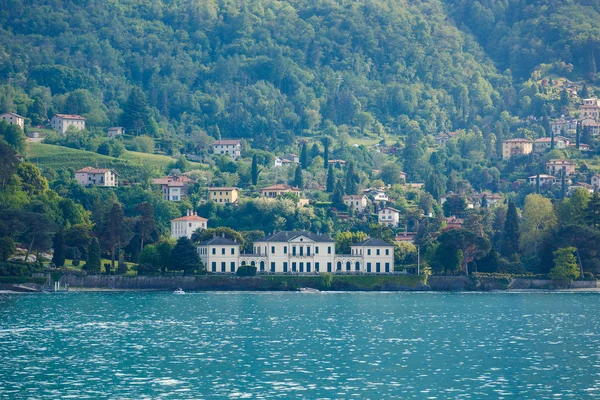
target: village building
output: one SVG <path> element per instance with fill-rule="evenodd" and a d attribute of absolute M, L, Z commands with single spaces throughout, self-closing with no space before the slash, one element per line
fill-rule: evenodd
<path fill-rule="evenodd" d="M 590 194 L 594 193 L 594 187 L 591 185 L 584 182 L 577 182 L 574 184 L 569 186 L 567 190 L 567 193 L 569 196 L 573 194 L 575 190 L 580 189 L 586 190 Z"/>
<path fill-rule="evenodd" d="M 597 121 L 591 118 L 585 118 L 587 119 L 582 119 L 581 122 L 582 129 L 587 129 L 591 135 L 595 136 L 600 134 L 600 122 L 595 122 Z"/>
<path fill-rule="evenodd" d="M 279 157 L 275 157 L 273 166 L 276 168 L 278 167 L 282 167 L 283 165 L 283 159 Z"/>
<path fill-rule="evenodd" d="M 328 165 L 339 166 L 344 166 L 346 163 L 346 161 L 339 159 L 330 159 L 332 160 L 328 160 Z"/>
<path fill-rule="evenodd" d="M 207 271 L 213 273 L 226 273 L 233 274 L 236 272 L 239 265 L 240 249 L 240 244 L 224 237 L 217 236 L 200 243 L 197 248 L 199 256 Z"/>
<path fill-rule="evenodd" d="M 564 135 L 572 131 L 575 131 L 577 127 L 577 119 L 571 118 L 564 119 L 564 117 L 558 120 L 554 120 L 550 123 L 551 129 L 555 136 L 558 135 Z"/>
<path fill-rule="evenodd" d="M 326 272 L 343 274 L 386 273 L 394 273 L 394 256 L 393 245 L 377 239 L 370 239 L 351 245 L 351 254 L 336 254 L 335 241 L 326 236 L 305 231 L 287 231 L 275 233 L 254 242 L 253 254 L 240 254 L 239 259 L 239 266 L 250 265 L 257 267 L 257 273 L 286 274 L 317 274 L 321 272 Z M 213 266 L 212 254 L 208 254 L 206 266 Z M 217 272 L 219 272 L 219 265 L 217 260 Z"/>
<path fill-rule="evenodd" d="M 583 104 L 579 108 L 580 118 L 584 119 L 587 118 L 591 118 L 595 120 L 599 120 L 600 114 L 600 101 L 596 98 L 589 98 L 583 100 Z"/>
<path fill-rule="evenodd" d="M 552 138 L 550 137 L 545 137 L 537 139 L 533 142 L 533 152 L 537 154 L 541 154 L 546 152 L 550 150 L 551 146 Z M 568 147 L 571 143 L 569 139 L 565 137 L 561 136 L 555 136 L 554 141 L 554 147 L 557 149 L 564 149 Z"/>
<path fill-rule="evenodd" d="M 486 208 L 490 208 L 498 204 L 503 202 L 504 198 L 499 194 L 495 193 L 481 193 L 480 195 L 476 196 L 479 201 L 479 204 L 483 204 L 485 199 Z"/>
<path fill-rule="evenodd" d="M 85 167 L 75 172 L 75 178 L 79 184 L 87 187 L 92 185 L 100 187 L 114 187 L 118 186 L 118 173 L 114 170 L 110 169 L 89 167 Z"/>
<path fill-rule="evenodd" d="M 213 154 L 222 154 L 231 156 L 236 161 L 241 155 L 241 140 L 221 139 L 223 140 L 218 140 L 212 143 Z"/>
<path fill-rule="evenodd" d="M 285 193 L 292 193 L 300 196 L 302 192 L 301 188 L 296 187 L 292 187 L 286 184 L 276 184 L 260 189 L 261 196 L 269 198 L 274 198 L 279 196 Z"/>
<path fill-rule="evenodd" d="M 21 127 L 24 131 L 24 117 L 21 116 L 15 113 L 9 112 L 5 113 L 0 114 L 0 120 L 6 121 L 9 125 L 17 125 Z"/>
<path fill-rule="evenodd" d="M 239 193 L 239 189 L 235 187 L 208 187 L 208 199 L 216 203 L 235 203 L 238 201 Z"/>
<path fill-rule="evenodd" d="M 291 163 L 299 164 L 300 162 L 299 156 L 295 154 L 291 153 L 290 153 L 283 155 L 282 164 Z"/>
<path fill-rule="evenodd" d="M 109 138 L 114 138 L 117 136 L 124 134 L 125 131 L 123 127 L 110 127 L 109 129 L 108 127 L 107 133 Z"/>
<path fill-rule="evenodd" d="M 394 239 L 394 242 L 399 243 L 407 243 L 414 244 L 417 233 L 415 232 L 403 232 L 403 233 L 396 235 Z"/>
<path fill-rule="evenodd" d="M 364 195 L 370 196 L 375 203 L 388 202 L 389 198 L 387 194 L 382 190 L 378 189 L 368 188 L 370 189 L 365 189 L 362 191 Z"/>
<path fill-rule="evenodd" d="M 459 132 L 444 132 L 434 137 L 434 139 L 437 145 L 440 146 L 444 145 L 448 140 L 457 136 Z"/>
<path fill-rule="evenodd" d="M 462 228 L 464 224 L 464 220 L 455 216 L 454 216 L 449 217 L 444 219 L 446 223 L 446 227 L 443 231 L 454 229 Z"/>
<path fill-rule="evenodd" d="M 57 114 L 51 118 L 51 127 L 57 131 L 61 134 L 65 134 L 69 127 L 73 127 L 78 130 L 85 130 L 86 119 L 78 115 L 62 114 Z"/>
<path fill-rule="evenodd" d="M 343 201 L 346 206 L 356 212 L 362 213 L 368 205 L 368 198 L 364 195 L 343 195 Z"/>
<path fill-rule="evenodd" d="M 595 191 L 596 190 L 600 190 L 600 174 L 596 174 L 592 176 L 591 180 L 591 184 Z"/>
<path fill-rule="evenodd" d="M 378 220 L 379 224 L 386 225 L 395 228 L 398 226 L 400 219 L 400 211 L 391 207 L 386 207 L 378 211 Z"/>
<path fill-rule="evenodd" d="M 192 238 L 192 234 L 198 229 L 203 230 L 207 229 L 207 225 L 208 219 L 200 217 L 194 212 L 188 210 L 185 216 L 171 220 L 171 236 L 176 239 L 183 237 Z"/>
<path fill-rule="evenodd" d="M 540 174 L 539 177 L 540 186 L 548 186 L 553 185 L 557 183 L 559 183 L 560 179 L 557 179 L 555 176 L 546 174 Z M 528 178 L 529 183 L 533 185 L 537 185 L 537 175 L 533 175 Z"/>
<path fill-rule="evenodd" d="M 560 174 L 565 174 L 565 176 L 569 176 L 575 174 L 576 164 L 570 160 L 560 159 L 553 159 L 546 163 L 546 167 L 547 171 L 550 175 L 559 176 L 563 176 Z"/>
<path fill-rule="evenodd" d="M 516 139 L 505 140 L 503 143 L 503 159 L 508 159 L 517 156 L 526 155 L 532 153 L 533 149 L 533 142 L 529 140 L 521 138 L 514 138 Z"/>
<path fill-rule="evenodd" d="M 162 192 L 165 200 L 170 201 L 180 201 L 186 197 L 189 189 L 189 186 L 195 182 L 186 176 L 182 175 L 174 175 L 163 178 L 157 178 L 152 180 L 154 185 L 160 186 Z"/>

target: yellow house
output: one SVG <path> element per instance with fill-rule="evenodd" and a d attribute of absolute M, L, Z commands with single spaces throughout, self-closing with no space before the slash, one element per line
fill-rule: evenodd
<path fill-rule="evenodd" d="M 503 159 L 507 159 L 515 156 L 526 155 L 532 153 L 533 147 L 533 142 L 529 140 L 521 138 L 514 139 L 506 140 L 503 143 Z"/>
<path fill-rule="evenodd" d="M 234 187 L 209 187 L 208 190 L 208 199 L 217 203 L 236 203 L 238 199 L 239 195 L 239 189 Z"/>

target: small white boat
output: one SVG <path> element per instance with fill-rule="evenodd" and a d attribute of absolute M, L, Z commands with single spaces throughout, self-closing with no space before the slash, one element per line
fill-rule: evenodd
<path fill-rule="evenodd" d="M 180 288 L 179 288 L 177 289 L 172 293 L 179 295 L 184 294 L 185 294 L 184 290 Z"/>
<path fill-rule="evenodd" d="M 305 293 L 316 293 L 321 292 L 317 289 L 304 287 L 296 289 L 300 292 Z"/>

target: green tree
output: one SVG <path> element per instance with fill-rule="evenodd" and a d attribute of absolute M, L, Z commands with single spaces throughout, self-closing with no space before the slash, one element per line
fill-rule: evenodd
<path fill-rule="evenodd" d="M 200 267 L 200 259 L 196 248 L 191 240 L 184 236 L 178 239 L 171 253 L 171 256 L 169 262 L 169 270 L 183 270 L 185 274 L 191 274 Z"/>
<path fill-rule="evenodd" d="M 23 131 L 20 126 L 13 124 L 9 125 L 4 121 L 0 121 L 0 139 L 2 138 L 11 146 L 17 151 L 21 152 L 25 151 L 26 137 Z"/>
<path fill-rule="evenodd" d="M 324 148 L 323 158 L 324 162 L 324 168 L 328 168 L 329 164 L 329 140 L 330 139 L 326 138 L 323 140 Z"/>
<path fill-rule="evenodd" d="M 510 257 L 519 251 L 520 234 L 519 236 L 519 218 L 517 212 L 516 204 L 513 202 L 509 202 L 504 227 L 502 234 L 501 251 L 503 256 Z"/>
<path fill-rule="evenodd" d="M 19 162 L 16 157 L 16 153 L 14 149 L 10 146 L 0 141 L 0 187 L 3 192 L 9 180 L 17 170 L 19 166 Z"/>
<path fill-rule="evenodd" d="M 526 197 L 523 212 L 523 221 L 520 226 L 520 244 L 523 252 L 535 257 L 539 257 L 540 246 L 549 236 L 556 225 L 557 219 L 552 204 L 550 200 L 538 194 L 531 194 Z"/>
<path fill-rule="evenodd" d="M 151 203 L 147 202 L 139 203 L 135 208 L 135 210 L 140 213 L 137 223 L 137 232 L 136 232 L 140 239 L 140 253 L 144 247 L 145 241 L 149 239 L 156 230 L 157 229 L 156 222 L 154 216 L 154 208 Z"/>
<path fill-rule="evenodd" d="M 369 237 L 363 232 L 354 232 L 346 231 L 344 232 L 340 232 L 335 236 L 336 245 L 335 249 L 337 254 L 350 254 L 351 250 L 351 245 L 365 240 Z"/>
<path fill-rule="evenodd" d="M 360 178 L 357 172 L 356 173 L 354 162 L 350 161 L 347 165 L 346 171 L 345 186 L 346 194 L 352 195 L 357 194 L 359 189 L 358 185 L 360 182 Z"/>
<path fill-rule="evenodd" d="M 125 104 L 122 117 L 122 126 L 131 134 L 138 136 L 144 134 L 152 136 L 156 135 L 155 122 L 150 109 L 147 103 L 146 97 L 142 90 L 138 87 L 133 87 Z"/>
<path fill-rule="evenodd" d="M 437 173 L 431 173 L 427 180 L 425 184 L 425 190 L 431 194 L 435 200 L 439 202 L 444 191 L 443 185 Z"/>
<path fill-rule="evenodd" d="M 585 218 L 587 222 L 593 229 L 597 229 L 600 225 L 600 195 L 596 190 L 588 202 L 585 215 Z"/>
<path fill-rule="evenodd" d="M 252 185 L 257 185 L 259 176 L 259 172 L 256 153 L 254 154 L 252 158 L 251 173 Z"/>
<path fill-rule="evenodd" d="M 99 242 L 97 238 L 92 237 L 88 249 L 88 256 L 87 261 L 83 269 L 89 272 L 89 273 L 98 274 L 101 272 L 101 251 Z M 107 275 L 109 272 L 107 270 Z"/>
<path fill-rule="evenodd" d="M 304 184 L 302 168 L 299 164 L 296 168 L 294 178 L 294 186 L 298 187 L 298 188 L 302 189 L 304 188 Z"/>
<path fill-rule="evenodd" d="M 65 244 L 64 239 L 63 232 L 64 231 L 60 230 L 55 233 L 53 240 L 53 252 L 54 250 L 52 261 L 56 267 L 63 267 L 65 263 Z"/>
<path fill-rule="evenodd" d="M 456 249 L 461 251 L 463 256 L 462 265 L 466 275 L 469 275 L 468 267 L 468 263 L 485 257 L 490 250 L 491 245 L 488 239 L 463 228 L 447 230 L 439 236 L 438 239 L 440 246 L 443 246 Z"/>
<path fill-rule="evenodd" d="M 390 185 L 402 183 L 403 181 L 401 174 L 402 170 L 398 164 L 392 163 L 386 163 L 382 168 L 380 176 L 381 180 L 386 184 L 390 184 Z"/>
<path fill-rule="evenodd" d="M 42 175 L 40 171 L 34 164 L 24 162 L 19 165 L 17 170 L 17 174 L 21 181 L 22 190 L 30 196 L 34 196 L 46 192 L 49 188 L 48 182 Z"/>
<path fill-rule="evenodd" d="M 550 279 L 561 281 L 571 281 L 578 278 L 580 276 L 580 272 L 575 255 L 576 249 L 573 247 L 565 247 L 559 249 L 553 253 L 554 257 L 554 266 L 549 273 Z"/>
<path fill-rule="evenodd" d="M 303 142 L 301 147 L 300 158 L 300 164 L 302 167 L 302 169 L 307 169 L 309 165 L 309 160 L 306 142 Z"/>
<path fill-rule="evenodd" d="M 334 171 L 332 165 L 328 165 L 328 170 L 326 184 L 326 192 L 331 193 L 334 191 L 335 181 Z"/>
<path fill-rule="evenodd" d="M 7 237 L 4 237 L 0 238 L 0 261 L 5 262 L 15 253 L 16 249 L 16 245 L 12 239 L 13 238 Z"/>
<path fill-rule="evenodd" d="M 333 206 L 339 209 L 343 209 L 345 208 L 345 204 L 343 200 L 344 192 L 344 188 L 342 183 L 340 178 L 340 180 L 338 180 L 335 186 L 332 196 L 332 202 Z"/>

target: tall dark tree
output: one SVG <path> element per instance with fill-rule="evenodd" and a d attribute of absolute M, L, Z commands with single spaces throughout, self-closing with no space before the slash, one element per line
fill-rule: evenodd
<path fill-rule="evenodd" d="M 133 87 L 125 104 L 122 116 L 122 125 L 130 134 L 138 135 L 147 134 L 151 136 L 155 136 L 155 122 L 147 102 L 146 97 L 142 90 L 138 87 Z"/>
<path fill-rule="evenodd" d="M 580 148 L 581 132 L 581 128 L 582 126 L 581 121 L 577 121 L 576 128 L 576 148 L 578 149 Z"/>
<path fill-rule="evenodd" d="M 553 150 L 555 146 L 555 136 L 554 131 L 555 130 L 551 129 L 551 138 L 550 149 Z"/>
<path fill-rule="evenodd" d="M 300 158 L 300 163 L 302 167 L 302 169 L 307 169 L 309 165 L 309 160 L 306 142 L 303 142 L 301 147 Z"/>
<path fill-rule="evenodd" d="M 137 222 L 137 233 L 139 237 L 140 241 L 140 245 L 139 250 L 141 252 L 144 246 L 145 241 L 149 239 L 156 230 L 156 222 L 154 216 L 154 208 L 152 204 L 148 202 L 144 202 L 137 205 L 135 210 L 141 214 Z"/>
<path fill-rule="evenodd" d="M 588 144 L 588 145 L 592 144 L 592 137 L 591 133 L 590 126 L 584 126 L 582 130 L 581 138 L 580 142 L 584 144 Z"/>
<path fill-rule="evenodd" d="M 332 203 L 334 207 L 339 208 L 344 208 L 345 205 L 343 200 L 344 192 L 344 188 L 341 179 L 336 182 L 335 188 L 333 192 L 332 199 Z"/>
<path fill-rule="evenodd" d="M 101 271 L 101 251 L 99 242 L 97 238 L 93 237 L 90 241 L 88 249 L 88 258 L 86 263 L 83 268 L 90 273 L 94 273 L 99 274 Z M 110 270 L 107 270 L 106 273 L 109 274 Z"/>
<path fill-rule="evenodd" d="M 16 151 L 10 146 L 0 141 L 0 189 L 4 190 L 6 185 L 8 181 L 13 175 L 17 170 L 19 166 L 19 162 L 16 156 Z"/>
<path fill-rule="evenodd" d="M 565 175 L 565 171 L 561 171 L 561 197 L 563 200 L 566 196 L 566 186 Z"/>
<path fill-rule="evenodd" d="M 436 201 L 440 201 L 440 199 L 443 193 L 443 186 L 437 173 L 431 173 L 427 180 L 425 184 L 425 190 L 431 194 Z"/>
<path fill-rule="evenodd" d="M 328 169 L 328 171 L 326 185 L 326 190 L 328 193 L 332 193 L 334 191 L 335 181 L 333 166 L 329 164 Z"/>
<path fill-rule="evenodd" d="M 118 202 L 115 202 L 107 213 L 103 218 L 100 228 L 99 236 L 106 251 L 110 252 L 111 256 L 111 270 L 115 270 L 115 260 L 120 259 L 120 247 L 128 244 L 131 239 L 131 231 L 126 223 L 124 213 L 122 208 Z"/>
<path fill-rule="evenodd" d="M 519 232 L 519 219 L 515 202 L 509 202 L 504 227 L 502 234 L 501 248 L 501 252 L 504 257 L 509 257 L 518 252 L 520 235 Z"/>
<path fill-rule="evenodd" d="M 589 97 L 589 89 L 587 85 L 588 84 L 584 84 L 582 88 L 581 94 L 581 98 L 585 99 Z"/>
<path fill-rule="evenodd" d="M 536 193 L 539 194 L 541 190 L 540 187 L 540 179 L 541 167 L 541 163 L 539 163 L 536 175 Z"/>
<path fill-rule="evenodd" d="M 303 189 L 304 187 L 304 182 L 302 169 L 300 164 L 296 168 L 294 178 L 294 186 L 299 187 L 297 188 Z"/>
<path fill-rule="evenodd" d="M 422 151 L 419 145 L 419 130 L 418 126 L 409 128 L 405 145 L 403 152 L 403 159 L 404 171 L 407 175 L 407 180 L 413 182 L 417 179 L 416 174 L 416 170 L 417 162 L 422 155 Z"/>
<path fill-rule="evenodd" d="M 586 211 L 586 221 L 593 229 L 597 229 L 600 225 L 600 194 L 596 191 L 592 196 L 588 203 Z"/>
<path fill-rule="evenodd" d="M 358 194 L 358 185 L 360 181 L 360 178 L 357 172 L 356 173 L 354 162 L 350 161 L 347 165 L 346 171 L 345 184 L 346 194 L 353 195 Z"/>
<path fill-rule="evenodd" d="M 325 138 L 323 142 L 324 146 L 324 151 L 323 155 L 324 163 L 324 168 L 328 168 L 329 164 L 329 139 L 327 138 Z"/>
<path fill-rule="evenodd" d="M 252 185 L 257 185 L 259 176 L 259 173 L 257 160 L 257 156 L 258 155 L 254 154 L 252 159 L 251 172 Z"/>
<path fill-rule="evenodd" d="M 179 238 L 175 246 L 171 252 L 169 263 L 169 270 L 183 270 L 185 274 L 191 274 L 200 267 L 200 259 L 196 248 L 191 240 L 185 236 Z"/>
<path fill-rule="evenodd" d="M 488 239 L 466 229 L 459 228 L 449 230 L 441 234 L 438 238 L 441 246 L 445 246 L 462 251 L 463 256 L 462 265 L 466 275 L 469 275 L 468 267 L 468 263 L 485 257 L 491 249 L 491 245 Z"/>
<path fill-rule="evenodd" d="M 53 250 L 54 252 L 52 260 L 53 264 L 57 267 L 63 267 L 65 262 L 65 243 L 62 229 L 55 233 L 53 240 Z"/>
<path fill-rule="evenodd" d="M 320 150 L 318 145 L 316 144 L 318 143 L 313 143 L 310 153 L 310 158 L 311 160 L 318 156 L 320 156 Z"/>

